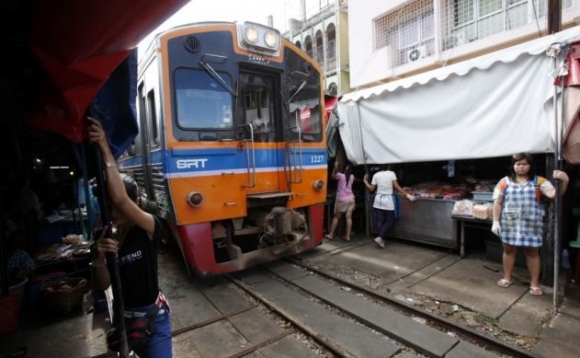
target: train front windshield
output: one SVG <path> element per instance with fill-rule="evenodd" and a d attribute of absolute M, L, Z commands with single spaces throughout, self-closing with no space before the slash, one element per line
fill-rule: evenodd
<path fill-rule="evenodd" d="M 250 66 L 241 61 L 236 64 L 234 55 L 230 54 L 227 61 L 203 65 L 195 56 L 186 61 L 194 66 L 177 65 L 173 73 L 174 127 L 177 138 L 182 141 L 217 141 L 227 139 L 236 139 L 239 128 L 250 124 L 257 142 L 279 142 L 300 140 L 304 142 L 321 142 L 323 138 L 323 131 L 320 84 L 320 75 L 307 60 L 292 49 L 287 47 L 284 52 L 284 62 L 280 64 L 272 63 L 266 66 Z M 243 59 L 242 55 L 236 59 Z"/>
<path fill-rule="evenodd" d="M 288 109 L 290 113 L 289 120 L 298 122 L 298 126 L 301 132 L 302 140 L 318 142 L 322 140 L 322 126 L 320 82 L 319 74 L 311 65 L 295 52 L 288 50 L 285 55 L 286 71 L 285 95 Z"/>
<path fill-rule="evenodd" d="M 175 74 L 175 90 L 177 122 L 178 126 L 183 129 L 222 129 L 231 128 L 233 124 L 232 119 L 232 96 L 224 86 L 203 70 L 191 69 L 178 69 Z M 231 78 L 226 74 L 221 74 L 221 78 L 231 87 Z"/>

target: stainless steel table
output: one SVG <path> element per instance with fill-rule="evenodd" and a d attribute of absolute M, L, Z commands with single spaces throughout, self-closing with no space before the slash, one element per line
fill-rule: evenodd
<path fill-rule="evenodd" d="M 478 219 L 473 217 L 459 216 L 452 215 L 453 220 L 459 227 L 459 249 L 461 259 L 465 256 L 465 228 L 468 227 L 474 228 L 481 229 L 491 230 L 492 223 L 492 219 L 484 219 L 486 220 Z"/>
<path fill-rule="evenodd" d="M 430 244 L 450 248 L 457 250 L 458 246 L 455 221 L 451 218 L 451 214 L 455 201 L 451 200 L 435 199 L 418 199 L 412 202 L 404 198 L 400 198 L 401 208 L 401 216 L 387 235 L 401 239 L 426 243 Z"/>

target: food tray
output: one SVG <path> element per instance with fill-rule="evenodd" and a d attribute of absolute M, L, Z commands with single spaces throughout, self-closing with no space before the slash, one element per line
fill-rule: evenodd
<path fill-rule="evenodd" d="M 493 200 L 493 192 L 472 192 L 473 196 L 473 200 L 475 201 L 492 202 Z"/>

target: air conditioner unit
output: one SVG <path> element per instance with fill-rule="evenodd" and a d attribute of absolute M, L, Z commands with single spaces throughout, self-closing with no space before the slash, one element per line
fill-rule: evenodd
<path fill-rule="evenodd" d="M 427 50 L 425 45 L 422 45 L 408 50 L 407 53 L 407 58 L 409 62 L 414 62 L 418 60 L 427 56 Z"/>
<path fill-rule="evenodd" d="M 451 34 L 447 40 L 448 48 L 452 48 L 463 45 L 467 43 L 466 38 L 466 36 L 464 32 L 460 32 L 452 34 Z"/>
<path fill-rule="evenodd" d="M 454 37 L 456 45 L 458 46 L 467 43 L 466 36 L 464 32 L 460 32 L 452 35 Z"/>

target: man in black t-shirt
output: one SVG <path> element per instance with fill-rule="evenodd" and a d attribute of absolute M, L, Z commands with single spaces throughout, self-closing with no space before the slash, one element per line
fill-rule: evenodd
<path fill-rule="evenodd" d="M 117 229 L 113 239 L 102 237 L 97 240 L 97 257 L 92 263 L 94 277 L 97 288 L 104 289 L 110 286 L 110 278 L 105 259 L 106 253 L 114 253 L 117 257 L 123 293 L 126 327 L 131 327 L 132 323 L 143 319 L 146 314 L 153 327 L 153 333 L 143 346 L 133 348 L 140 358 L 172 358 L 171 327 L 169 317 L 169 308 L 165 299 L 159 288 L 158 277 L 157 249 L 162 235 L 162 226 L 158 218 L 142 210 L 139 206 L 140 199 L 137 185 L 133 178 L 119 173 L 103 129 L 97 120 L 89 118 L 88 136 L 89 141 L 98 145 L 104 161 L 111 205 L 111 218 Z"/>

